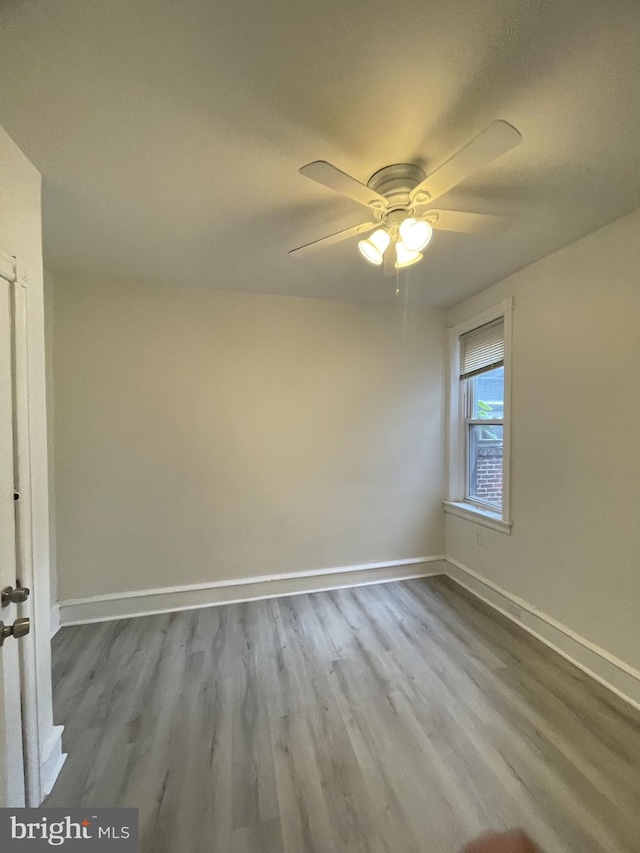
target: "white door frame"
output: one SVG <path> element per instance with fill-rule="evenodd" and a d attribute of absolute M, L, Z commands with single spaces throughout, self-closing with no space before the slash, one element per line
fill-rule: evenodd
<path fill-rule="evenodd" d="M 14 383 L 13 378 L 13 334 L 12 285 L 0 274 L 0 528 L 0 587 L 14 585 L 17 574 L 16 532 L 14 499 L 15 465 Z M 8 637 L 0 651 L 0 755 L 2 759 L 0 770 L 0 804 L 6 806 L 20 806 L 25 804 L 25 787 L 24 754 L 22 729 L 19 643 Z M 10 603 L 0 608 L 0 617 L 6 626 L 12 625 L 18 614 L 16 605 Z"/>
<path fill-rule="evenodd" d="M 0 276 L 10 283 L 12 300 L 13 324 L 14 437 L 15 449 L 14 465 L 15 487 L 19 495 L 16 505 L 17 576 L 23 585 L 31 590 L 29 600 L 18 607 L 20 616 L 28 616 L 31 620 L 31 633 L 19 641 L 19 652 L 22 706 L 22 729 L 24 752 L 25 797 L 27 806 L 38 807 L 49 792 L 48 777 L 54 778 L 65 757 L 58 748 L 51 755 L 54 742 L 59 741 L 63 727 L 47 725 L 50 718 L 50 658 L 36 652 L 43 642 L 48 646 L 50 630 L 49 609 L 49 578 L 48 565 L 40 577 L 35 577 L 33 557 L 33 525 L 31 437 L 29 410 L 29 336 L 28 275 L 12 257 L 0 251 Z M 49 757 L 58 765 L 52 775 Z M 44 689 L 38 690 L 39 683 Z"/>
<path fill-rule="evenodd" d="M 20 614 L 29 616 L 32 621 L 32 631 L 20 644 L 20 661 L 23 710 L 23 732 L 26 796 L 28 805 L 40 804 L 42 797 L 40 778 L 40 754 L 38 732 L 35 633 L 41 626 L 35 624 L 35 608 L 33 604 L 38 593 L 37 585 L 34 581 L 32 550 L 30 453 L 28 400 L 27 323 L 27 301 L 26 284 L 17 280 L 13 283 L 14 335 L 14 387 L 16 459 L 16 490 L 19 496 L 16 506 L 17 548 L 18 577 L 22 584 L 31 590 L 30 598 L 21 607 L 29 610 Z"/>

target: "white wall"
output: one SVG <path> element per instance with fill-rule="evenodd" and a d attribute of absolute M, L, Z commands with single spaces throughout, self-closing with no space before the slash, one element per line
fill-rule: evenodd
<path fill-rule="evenodd" d="M 31 461 L 31 509 L 33 529 L 32 547 L 34 586 L 32 593 L 36 671 L 38 684 L 37 697 L 37 745 L 31 744 L 31 757 L 37 749 L 41 763 L 41 781 L 44 788 L 51 785 L 61 759 L 60 737 L 61 729 L 53 726 L 52 715 L 49 622 L 50 603 L 47 432 L 45 378 L 42 249 L 41 236 L 41 177 L 36 169 L 0 127 L 0 250 L 15 257 L 28 274 L 27 303 L 28 307 L 29 428 Z"/>
<path fill-rule="evenodd" d="M 318 569 L 443 554 L 443 428 L 444 312 L 403 311 L 402 305 L 377 306 L 249 294 L 55 278 L 55 460 L 59 594 L 61 600 L 108 593 Z"/>
<path fill-rule="evenodd" d="M 483 546 L 475 544 L 476 524 L 457 517 L 446 516 L 447 555 L 556 619 L 574 631 L 636 668 L 640 666 L 640 377 L 640 217 L 639 210 L 523 270 L 453 309 L 448 320 L 452 326 L 514 294 L 512 462 L 512 536 L 485 529 Z"/>

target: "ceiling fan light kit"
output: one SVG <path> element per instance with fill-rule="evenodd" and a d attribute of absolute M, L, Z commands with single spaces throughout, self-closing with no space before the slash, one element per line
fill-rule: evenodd
<path fill-rule="evenodd" d="M 498 216 L 447 210 L 434 210 L 431 206 L 437 199 L 479 170 L 521 142 L 521 134 L 506 121 L 496 121 L 428 176 L 417 164 L 394 164 L 378 170 L 365 185 L 326 161 L 314 161 L 299 169 L 302 175 L 369 208 L 373 219 L 291 250 L 289 254 L 301 255 L 371 231 L 372 235 L 359 241 L 358 248 L 363 257 L 374 266 L 384 265 L 385 271 L 405 268 L 423 260 L 422 251 L 430 244 L 434 229 L 463 233 L 487 234 L 503 232 L 509 220 Z M 388 253 L 395 249 L 395 263 L 387 264 Z"/>
<path fill-rule="evenodd" d="M 423 258 L 421 252 L 429 243 L 433 233 L 433 227 L 425 220 L 417 220 L 411 217 L 400 220 L 400 224 L 395 223 L 392 216 L 389 226 L 378 229 L 367 239 L 359 241 L 358 248 L 365 259 L 374 265 L 379 266 L 383 264 L 384 254 L 395 246 L 396 254 L 395 268 L 400 269 L 413 265 Z"/>

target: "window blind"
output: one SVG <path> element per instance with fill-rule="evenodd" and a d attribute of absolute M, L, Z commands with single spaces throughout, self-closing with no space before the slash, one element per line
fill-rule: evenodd
<path fill-rule="evenodd" d="M 504 365 L 504 319 L 499 319 L 467 333 L 460 338 L 461 351 L 460 356 L 460 378 L 465 379 Z"/>

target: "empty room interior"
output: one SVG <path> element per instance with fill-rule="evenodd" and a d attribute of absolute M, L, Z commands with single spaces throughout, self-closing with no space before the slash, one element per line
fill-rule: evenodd
<path fill-rule="evenodd" d="M 51 825 L 16 823 L 22 814 L 85 814 L 86 839 L 107 807 L 126 808 L 127 832 L 144 853 L 640 853 L 640 4 L 635 0 L 421 0 L 204 0 L 94 3 L 83 0 L 23 0 L 2 4 L 0 114 L 0 806 L 15 810 L 9 850 Z"/>

